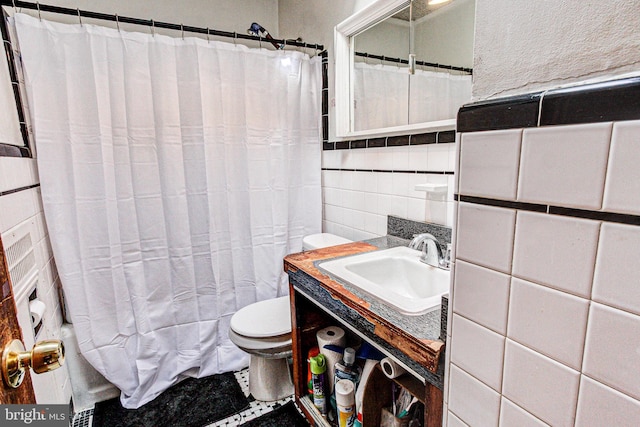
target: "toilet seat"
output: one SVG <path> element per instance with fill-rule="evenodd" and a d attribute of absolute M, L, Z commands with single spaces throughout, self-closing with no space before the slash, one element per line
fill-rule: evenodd
<path fill-rule="evenodd" d="M 289 343 L 291 342 L 291 318 L 290 301 L 288 296 L 265 300 L 246 306 L 235 313 L 232 317 L 230 323 L 230 328 L 237 335 L 243 336 L 247 338 L 262 339 L 266 338 L 271 339 L 283 335 L 288 335 Z"/>
<path fill-rule="evenodd" d="M 262 355 L 266 357 L 274 357 L 277 353 L 291 352 L 292 338 L 290 333 L 273 337 L 265 338 L 252 338 L 241 335 L 230 329 L 229 332 L 229 339 L 238 347 L 249 353 Z"/>

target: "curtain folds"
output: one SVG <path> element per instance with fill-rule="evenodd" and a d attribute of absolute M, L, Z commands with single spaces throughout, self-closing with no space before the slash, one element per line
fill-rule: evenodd
<path fill-rule="evenodd" d="M 357 62 L 354 67 L 354 131 L 366 130 L 449 119 L 455 118 L 459 107 L 471 100 L 472 79 L 470 75 L 457 75 L 446 72 L 439 72 L 416 69 L 415 74 L 410 75 L 407 68 L 393 65 L 372 64 Z"/>
<path fill-rule="evenodd" d="M 268 51 L 194 38 L 181 39 L 126 32 L 90 25 L 64 25 L 17 14 L 15 19 L 35 137 L 45 215 L 56 263 L 83 355 L 102 374 L 121 389 L 121 402 L 128 408 L 139 407 L 184 377 L 199 377 L 246 367 L 249 358 L 230 342 L 227 335 L 231 314 L 250 303 L 289 292 L 281 260 L 288 253 L 300 250 L 303 235 L 321 231 L 320 142 L 321 61 L 298 52 Z"/>

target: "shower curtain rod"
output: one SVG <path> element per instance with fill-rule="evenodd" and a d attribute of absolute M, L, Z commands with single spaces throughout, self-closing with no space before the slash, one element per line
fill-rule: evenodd
<path fill-rule="evenodd" d="M 23 1 L 4 0 L 0 0 L 0 6 L 6 6 L 16 8 L 22 8 L 36 10 L 39 12 L 47 12 L 73 16 L 77 16 L 80 20 L 82 17 L 115 22 L 116 24 L 123 23 L 159 28 L 202 34 L 209 36 L 214 36 L 257 41 L 261 43 L 264 42 L 282 44 L 286 49 L 286 45 L 313 49 L 319 51 L 324 51 L 324 46 L 320 44 L 311 44 L 295 40 L 273 39 L 245 34 L 212 29 L 165 22 L 128 17 L 84 10 L 67 8 Z"/>
<path fill-rule="evenodd" d="M 416 61 L 416 65 L 425 66 L 434 68 L 438 68 L 450 70 L 466 72 L 466 73 L 473 74 L 473 68 L 467 68 L 428 62 L 420 61 Z M 400 58 L 396 58 L 390 57 L 371 54 L 364 52 L 355 52 L 355 55 L 361 57 L 397 63 L 408 64 L 408 60 Z"/>

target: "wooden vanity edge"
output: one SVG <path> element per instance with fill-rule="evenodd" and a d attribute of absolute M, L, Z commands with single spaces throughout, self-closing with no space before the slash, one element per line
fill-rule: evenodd
<path fill-rule="evenodd" d="M 396 347 L 409 357 L 433 373 L 437 372 L 440 356 L 444 347 L 445 343 L 439 340 L 420 339 L 411 335 L 370 311 L 370 303 L 360 298 L 349 291 L 342 285 L 321 272 L 314 266 L 315 261 L 334 258 L 377 250 L 380 248 L 360 241 L 351 243 L 287 255 L 284 259 L 284 271 L 294 273 L 300 270 L 318 281 L 321 286 L 330 293 L 332 297 L 357 312 L 374 325 L 374 333 L 388 343 Z M 398 346 L 398 337 L 402 337 L 402 345 Z"/>

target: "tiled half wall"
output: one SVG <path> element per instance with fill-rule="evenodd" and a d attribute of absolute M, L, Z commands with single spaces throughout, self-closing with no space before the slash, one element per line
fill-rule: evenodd
<path fill-rule="evenodd" d="M 325 143 L 322 158 L 323 218 L 323 230 L 354 240 L 361 240 L 387 235 L 387 215 L 453 227 L 454 199 L 455 131 L 422 134 Z M 416 190 L 416 185 L 427 183 L 447 186 L 441 194 Z"/>
<path fill-rule="evenodd" d="M 453 288 L 450 301 L 445 400 L 447 426 L 572 426 L 637 425 L 640 415 L 640 354 L 637 347 L 640 334 L 640 145 L 640 79 L 634 78 L 466 106 L 459 112 L 460 145 L 457 193 L 458 205 Z"/>

